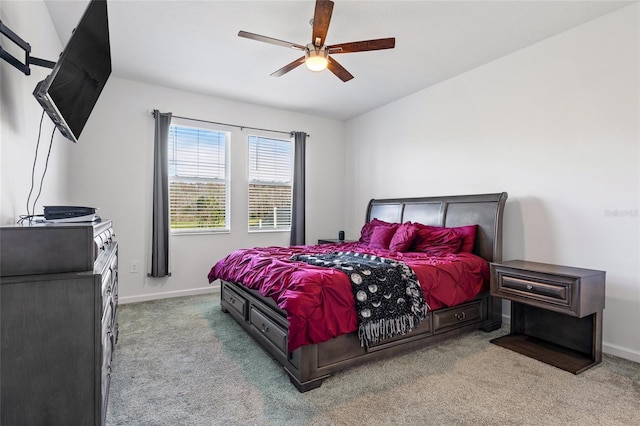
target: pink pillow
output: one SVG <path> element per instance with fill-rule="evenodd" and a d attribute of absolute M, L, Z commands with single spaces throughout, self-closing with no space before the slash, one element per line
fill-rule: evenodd
<path fill-rule="evenodd" d="M 371 239 L 368 245 L 373 248 L 384 249 L 389 249 L 389 245 L 392 238 L 396 232 L 397 226 L 376 226 L 372 232 Z"/>
<path fill-rule="evenodd" d="M 477 230 L 478 225 L 467 225 L 469 226 L 464 226 L 449 228 L 454 230 L 462 239 L 462 244 L 459 252 L 472 253 L 475 245 Z"/>
<path fill-rule="evenodd" d="M 414 251 L 423 252 L 427 254 L 436 256 L 448 254 L 453 254 L 459 251 L 462 244 L 462 239 L 456 231 L 450 228 L 423 226 L 417 232 L 412 249 Z"/>
<path fill-rule="evenodd" d="M 389 249 L 395 251 L 402 252 L 406 252 L 411 246 L 417 234 L 418 227 L 410 222 L 405 222 L 398 227 L 393 236 L 389 244 Z"/>
<path fill-rule="evenodd" d="M 361 229 L 361 236 L 359 242 L 366 244 L 369 244 L 374 229 L 378 226 L 390 226 L 394 224 L 387 222 L 374 218 L 369 222 L 363 225 Z"/>
<path fill-rule="evenodd" d="M 454 231 L 461 237 L 462 241 L 461 247 L 459 251 L 460 252 L 472 253 L 475 246 L 475 242 L 476 238 L 478 225 L 469 225 L 457 227 L 447 228 L 435 226 L 426 225 L 418 223 L 413 223 L 420 229 L 428 228 L 435 229 L 450 229 Z"/>

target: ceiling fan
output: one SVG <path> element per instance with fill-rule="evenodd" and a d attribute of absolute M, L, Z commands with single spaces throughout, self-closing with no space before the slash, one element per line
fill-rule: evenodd
<path fill-rule="evenodd" d="M 311 71 L 321 71 L 327 68 L 345 83 L 355 77 L 329 55 L 395 48 L 395 38 L 386 38 L 336 44 L 326 46 L 325 41 L 331 18 L 334 2 L 329 0 L 316 0 L 314 18 L 310 23 L 312 27 L 312 42 L 305 46 L 244 31 L 239 31 L 238 36 L 304 51 L 305 55 L 297 59 L 271 74 L 271 76 L 279 77 L 294 69 L 304 63 Z"/>

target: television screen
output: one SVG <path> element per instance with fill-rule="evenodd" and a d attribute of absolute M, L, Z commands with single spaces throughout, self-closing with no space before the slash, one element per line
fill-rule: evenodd
<path fill-rule="evenodd" d="M 73 142 L 77 141 L 112 70 L 111 62 L 107 8 L 106 0 L 92 0 L 87 8 L 49 76 L 37 84 L 33 94 L 63 135 Z"/>

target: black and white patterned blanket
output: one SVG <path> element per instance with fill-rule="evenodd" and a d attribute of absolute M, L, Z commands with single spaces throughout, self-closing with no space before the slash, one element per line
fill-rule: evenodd
<path fill-rule="evenodd" d="M 408 333 L 424 320 L 429 308 L 425 301 L 423 293 L 415 274 L 411 268 L 402 262 L 373 255 L 351 252 L 335 252 L 324 254 L 301 254 L 292 256 L 291 259 L 304 262 L 313 265 L 334 268 L 345 273 L 350 279 L 355 300 L 359 324 L 359 336 L 362 346 L 368 347 L 390 337 Z"/>

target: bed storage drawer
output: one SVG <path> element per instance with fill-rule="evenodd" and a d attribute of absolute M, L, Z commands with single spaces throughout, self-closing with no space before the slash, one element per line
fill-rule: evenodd
<path fill-rule="evenodd" d="M 241 319 L 246 320 L 247 318 L 247 301 L 241 296 L 229 288 L 229 287 L 224 284 L 221 297 L 223 302 L 225 306 L 229 308 L 231 313 L 232 311 L 234 315 L 240 315 Z"/>
<path fill-rule="evenodd" d="M 252 306 L 251 305 L 249 321 L 252 327 L 258 330 L 260 335 L 264 337 L 284 354 L 287 354 L 288 349 L 287 336 L 287 330 L 282 328 L 259 310 Z"/>
<path fill-rule="evenodd" d="M 432 312 L 433 316 L 433 323 L 434 333 L 438 333 L 462 326 L 480 321 L 482 317 L 481 312 L 482 306 L 482 302 L 478 300 L 450 308 L 437 310 Z"/>
<path fill-rule="evenodd" d="M 372 352 L 381 350 L 394 345 L 394 342 L 399 341 L 406 342 L 423 338 L 432 334 L 432 319 L 433 315 L 430 311 L 423 321 L 409 333 L 402 335 L 397 335 L 391 338 L 383 339 L 377 343 L 373 343 L 367 348 L 367 352 Z"/>

